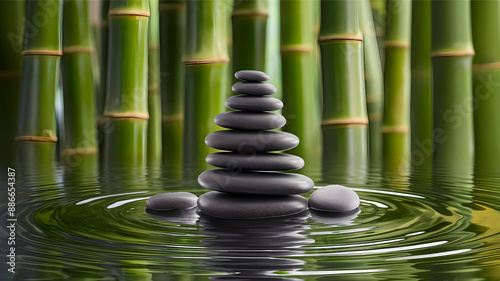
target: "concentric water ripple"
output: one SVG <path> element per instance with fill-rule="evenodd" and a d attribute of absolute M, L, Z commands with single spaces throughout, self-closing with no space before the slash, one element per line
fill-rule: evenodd
<path fill-rule="evenodd" d="M 500 280 L 500 182 L 498 177 L 454 178 L 420 174 L 398 180 L 395 184 L 389 183 L 376 172 L 368 174 L 367 184 L 351 185 L 361 197 L 360 211 L 338 216 L 309 211 L 291 217 L 262 220 L 227 220 L 211 218 L 193 210 L 164 213 L 145 212 L 145 201 L 152 195 L 167 191 L 188 191 L 199 195 L 205 192 L 194 180 L 174 180 L 158 171 L 110 171 L 98 176 L 94 170 L 69 174 L 62 166 L 51 173 L 25 176 L 22 182 L 23 193 L 19 197 L 17 213 L 18 269 L 15 280 L 44 279 L 48 280 L 85 278 L 89 280 L 196 280 L 321 280 Z"/>

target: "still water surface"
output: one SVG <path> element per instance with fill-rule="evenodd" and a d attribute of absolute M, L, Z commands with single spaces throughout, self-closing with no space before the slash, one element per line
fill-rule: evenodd
<path fill-rule="evenodd" d="M 7 274 L 3 264 L 0 280 L 275 280 L 500 280 L 500 176 L 471 176 L 447 177 L 414 171 L 411 176 L 387 179 L 376 168 L 369 172 L 364 180 L 355 182 L 339 179 L 326 182 L 317 181 L 317 186 L 332 184 L 344 184 L 354 188 L 361 198 L 360 212 L 335 217 L 308 212 L 285 218 L 262 220 L 223 220 L 204 216 L 194 210 L 167 214 L 145 212 L 145 200 L 156 193 L 172 191 L 186 191 L 200 195 L 206 191 L 197 184 L 195 178 L 176 178 L 178 171 L 151 170 L 144 172 L 125 170 L 100 171 L 93 166 L 73 169 L 61 166 L 32 174 L 24 174 L 20 170 L 17 187 L 16 274 Z M 1 218 L 4 234 L 6 217 L 3 212 Z M 5 239 L 2 243 L 2 257 L 5 253 Z"/>

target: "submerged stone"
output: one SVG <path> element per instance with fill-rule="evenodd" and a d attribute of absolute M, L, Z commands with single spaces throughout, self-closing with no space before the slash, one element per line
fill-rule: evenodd
<path fill-rule="evenodd" d="M 192 193 L 184 192 L 168 192 L 155 195 L 149 198 L 146 202 L 146 207 L 149 209 L 158 211 L 177 210 L 183 210 L 193 208 L 197 206 L 198 197 Z"/>
<path fill-rule="evenodd" d="M 265 81 L 269 80 L 270 76 L 265 73 L 260 71 L 250 70 L 241 70 L 237 72 L 236 71 L 235 76 L 236 78 L 242 80 L 250 81 L 255 82 Z"/>
<path fill-rule="evenodd" d="M 219 114 L 215 117 L 214 122 L 219 126 L 226 128 L 234 129 L 251 130 L 266 130 L 275 129 L 283 127 L 286 123 L 286 119 L 281 115 L 273 113 L 265 112 L 236 111 L 235 111 L 228 112 L 224 112 Z"/>
<path fill-rule="evenodd" d="M 348 212 L 354 210 L 359 207 L 360 201 L 359 197 L 352 189 L 339 185 L 329 185 L 320 188 L 311 194 L 308 204 L 312 209 L 321 211 L 330 212 Z"/>
<path fill-rule="evenodd" d="M 267 95 L 271 95 L 277 92 L 277 90 L 275 86 L 271 84 L 267 83 L 257 82 L 236 82 L 232 87 L 232 91 L 239 94 L 254 95 L 258 96 Z"/>
<path fill-rule="evenodd" d="M 269 153 L 263 154 L 248 155 L 230 152 L 220 152 L 211 154 L 206 157 L 206 162 L 211 165 L 218 167 L 230 169 L 233 171 L 238 170 L 272 171 L 284 171 L 300 169 L 304 166 L 304 162 L 302 158 L 294 155 L 286 154 Z"/>
<path fill-rule="evenodd" d="M 214 217 L 230 219 L 248 219 L 269 218 L 286 216 L 299 213 L 307 209 L 307 200 L 300 196 L 295 195 L 281 196 L 267 196 L 247 194 L 232 194 L 212 191 L 201 195 L 198 201 L 198 206 L 200 210 L 206 214 Z"/>
<path fill-rule="evenodd" d="M 198 178 L 198 182 L 205 188 L 217 191 L 232 193 L 263 194 L 264 195 L 290 195 L 307 193 L 314 187 L 314 183 L 309 177 L 299 174 L 290 173 L 268 172 L 229 171 L 224 169 L 213 169 L 203 172 Z"/>
<path fill-rule="evenodd" d="M 226 100 L 225 105 L 230 108 L 239 110 L 256 111 L 273 111 L 281 109 L 283 107 L 283 103 L 279 99 L 267 96 L 256 96 L 238 95 L 230 97 Z"/>
<path fill-rule="evenodd" d="M 294 135 L 286 132 L 266 131 L 257 132 L 244 130 L 224 130 L 213 132 L 206 137 L 205 142 L 208 146 L 216 149 L 233 151 L 248 155 L 249 157 L 254 153 L 273 151 L 289 150 L 295 147 L 299 144 L 299 139 Z"/>

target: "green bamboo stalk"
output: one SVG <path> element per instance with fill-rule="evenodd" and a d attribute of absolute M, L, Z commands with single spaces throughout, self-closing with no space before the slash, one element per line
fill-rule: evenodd
<path fill-rule="evenodd" d="M 15 143 L 14 139 L 17 134 L 18 120 L 17 121 L 21 83 L 21 77 L 23 32 L 24 27 L 22 19 L 25 11 L 25 1 L 0 1 L 0 13 L 3 13 L 0 17 L 0 38 L 4 38 L 0 42 L 0 49 L 2 53 L 0 57 L 0 87 L 3 91 L 0 106 L 0 114 L 1 126 L 3 129 L 3 133 L 0 139 L 1 168 L 6 170 L 9 165 L 13 166 L 15 159 Z"/>
<path fill-rule="evenodd" d="M 476 53 L 473 61 L 474 129 L 475 155 L 475 169 L 477 173 L 492 172 L 498 172 L 500 167 L 500 126 L 494 120 L 500 120 L 500 54 L 498 50 L 500 50 L 500 1 L 495 0 L 491 1 L 471 1 L 472 34 L 474 46 Z"/>
<path fill-rule="evenodd" d="M 265 72 L 271 77 L 267 82 L 274 85 L 278 89 L 282 88 L 281 58 L 280 53 L 280 1 L 275 0 L 267 1 L 267 9 L 268 13 L 265 44 L 265 55 L 266 59 L 265 66 Z M 279 91 L 272 96 L 281 100 L 282 97 L 282 91 L 278 90 Z M 312 0 L 317 1 L 319 0 Z"/>
<path fill-rule="evenodd" d="M 110 4 L 110 0 L 100 0 L 101 18 L 100 24 L 101 24 L 100 32 L 100 36 L 98 48 L 99 56 L 99 90 L 97 94 L 97 113 L 99 118 L 101 118 L 104 112 L 106 96 L 107 80 L 108 49 L 109 23 L 108 19 L 108 15 Z"/>
<path fill-rule="evenodd" d="M 100 66 L 100 62 L 101 40 L 101 31 L 102 27 L 101 20 L 101 14 L 95 11 L 101 11 L 101 1 L 88 1 L 89 17 L 89 21 L 91 26 L 90 35 L 90 46 L 93 51 L 91 54 L 92 65 L 94 80 L 94 84 L 96 89 L 94 91 L 96 96 L 95 101 L 99 93 L 100 81 L 101 73 Z"/>
<path fill-rule="evenodd" d="M 412 15 L 411 40 L 412 44 L 411 53 L 411 108 L 410 112 L 411 118 L 411 164 L 414 170 L 430 171 L 432 167 L 432 105 L 431 82 L 431 61 L 430 57 L 431 49 L 431 29 L 430 6 L 430 0 L 423 0 L 421 1 L 413 1 L 412 6 Z"/>
<path fill-rule="evenodd" d="M 388 14 L 390 7 L 399 6 L 398 12 L 391 13 L 390 20 L 387 21 L 384 43 L 385 47 L 384 92 L 384 101 L 382 123 L 382 150 L 383 156 L 382 165 L 385 171 L 401 174 L 405 174 L 408 168 L 410 148 L 409 133 L 409 122 L 410 113 L 409 109 L 410 95 L 410 44 L 411 22 L 411 1 L 407 0 L 387 0 Z"/>
<path fill-rule="evenodd" d="M 66 0 L 64 7 L 63 26 L 63 55 L 61 60 L 64 102 L 64 127 L 63 138 L 61 146 L 61 159 L 74 155 L 91 154 L 97 154 L 97 143 L 95 97 L 95 88 L 91 52 L 91 26 L 89 20 L 89 9 L 87 0 Z"/>
<path fill-rule="evenodd" d="M 328 179 L 340 176 L 347 181 L 352 181 L 356 182 L 363 181 L 367 166 L 367 118 L 365 92 L 363 78 L 362 43 L 362 35 L 360 27 L 358 1 L 351 1 L 347 0 L 337 1 L 323 0 L 321 4 L 321 28 L 319 40 L 321 50 L 324 104 L 322 125 L 323 135 L 323 178 Z"/>
<path fill-rule="evenodd" d="M 381 126 L 383 99 L 383 74 L 376 34 L 369 0 L 361 0 L 360 7 L 363 36 L 363 40 L 365 84 L 367 107 L 369 122 L 369 153 L 370 163 L 375 167 L 380 167 L 381 161 L 382 138 L 380 130 Z"/>
<path fill-rule="evenodd" d="M 379 49 L 380 58 L 382 63 L 384 62 L 384 37 L 386 22 L 386 0 L 369 0 L 371 5 L 372 15 Z M 389 12 L 389 17 L 392 17 L 392 8 Z"/>
<path fill-rule="evenodd" d="M 97 50 L 99 74 L 98 79 L 98 88 L 96 94 L 97 118 L 98 135 L 99 155 L 99 159 L 104 159 L 104 120 L 103 116 L 106 98 L 107 78 L 108 50 L 109 23 L 108 18 L 110 0 L 99 0 L 100 13 L 99 28 L 99 33 L 94 36 L 99 35 Z"/>
<path fill-rule="evenodd" d="M 109 35 L 108 70 L 106 100 L 104 115 L 104 162 L 107 167 L 118 166 L 143 167 L 146 163 L 147 154 L 147 128 L 149 116 L 147 106 L 147 74 L 148 52 L 148 39 L 149 1 L 145 0 L 111 0 L 109 14 Z"/>
<path fill-rule="evenodd" d="M 432 59 L 433 103 L 433 138 L 434 144 L 433 167 L 435 171 L 463 174 L 470 174 L 472 170 L 474 145 L 473 141 L 472 112 L 471 98 L 472 94 L 472 60 L 474 53 L 472 43 L 470 21 L 470 1 L 431 1 L 432 41 L 431 55 Z"/>
<path fill-rule="evenodd" d="M 58 87 L 60 58 L 62 54 L 61 37 L 62 1 L 56 0 L 49 0 L 45 1 L 26 1 L 25 39 L 23 51 L 22 80 L 19 116 L 19 129 L 17 139 L 18 161 L 22 163 L 34 163 L 30 165 L 41 167 L 45 165 L 51 166 L 55 158 L 55 151 L 57 139 L 56 134 L 55 103 L 55 94 Z M 34 30 L 33 28 L 43 17 L 45 25 L 38 24 Z"/>
<path fill-rule="evenodd" d="M 209 167 L 204 158 L 214 150 L 206 146 L 204 140 L 207 135 L 218 128 L 213 121 L 215 116 L 224 110 L 224 100 L 226 96 L 227 84 L 227 75 L 228 55 L 226 35 L 227 28 L 225 23 L 227 10 L 222 0 L 197 0 L 187 2 L 187 38 L 185 68 L 185 114 L 184 137 L 183 156 L 186 175 L 195 175 Z"/>
<path fill-rule="evenodd" d="M 232 35 L 233 39 L 232 60 L 232 73 L 242 70 L 256 70 L 265 71 L 266 67 L 266 40 L 268 12 L 268 0 L 245 0 L 235 2 L 232 14 Z M 236 77 L 232 80 L 236 83 Z"/>
<path fill-rule="evenodd" d="M 162 138 L 161 140 L 162 128 L 161 97 L 160 65 L 159 28 L 159 4 L 158 0 L 150 0 L 150 6 L 151 14 L 149 22 L 149 40 L 148 69 L 148 106 L 150 118 L 148 125 L 148 142 L 147 146 L 148 152 L 148 163 L 150 167 L 159 167 L 161 163 L 162 153 Z"/>
<path fill-rule="evenodd" d="M 184 95 L 184 71 L 182 62 L 185 43 L 186 23 L 186 4 L 184 0 L 177 1 L 169 0 L 160 0 L 160 20 L 161 72 L 162 74 L 160 78 L 162 83 L 161 91 L 162 111 L 162 142 L 163 166 L 180 168 L 182 164 L 183 129 Z"/>
<path fill-rule="evenodd" d="M 314 75 L 317 64 L 314 55 L 314 50 L 317 40 L 314 30 L 314 13 L 315 3 L 311 1 L 291 0 L 281 0 L 281 48 L 282 76 L 283 80 L 282 91 L 284 105 L 283 114 L 288 120 L 283 130 L 297 135 L 301 141 L 297 147 L 288 152 L 302 157 L 307 164 L 302 172 L 315 171 L 319 169 L 321 162 L 321 152 L 318 148 L 321 137 L 320 124 L 316 114 L 318 108 L 315 87 L 316 79 Z"/>

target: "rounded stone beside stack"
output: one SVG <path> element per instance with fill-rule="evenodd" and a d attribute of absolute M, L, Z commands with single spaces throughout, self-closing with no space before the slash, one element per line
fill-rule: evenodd
<path fill-rule="evenodd" d="M 236 73 L 235 77 L 243 81 L 235 83 L 232 88 L 235 93 L 240 94 L 229 98 L 226 102 L 226 106 L 238 111 L 225 112 L 218 115 L 214 121 L 218 125 L 232 130 L 217 131 L 208 135 L 205 141 L 209 147 L 228 151 L 211 154 L 206 159 L 208 163 L 223 169 L 214 169 L 203 172 L 198 178 L 198 182 L 204 187 L 213 191 L 203 194 L 198 201 L 198 206 L 201 211 L 210 216 L 229 219 L 250 219 L 279 217 L 300 213 L 308 208 L 307 200 L 297 195 L 309 192 L 314 186 L 313 181 L 304 175 L 276 172 L 300 169 L 304 166 L 304 161 L 299 157 L 293 155 L 278 153 L 296 147 L 299 141 L 297 137 L 289 133 L 270 131 L 284 126 L 287 120 L 279 114 L 267 112 L 281 109 L 284 105 L 280 100 L 268 96 L 276 93 L 277 89 L 271 84 L 263 82 L 269 79 L 268 74 L 258 71 L 243 70 Z"/>

